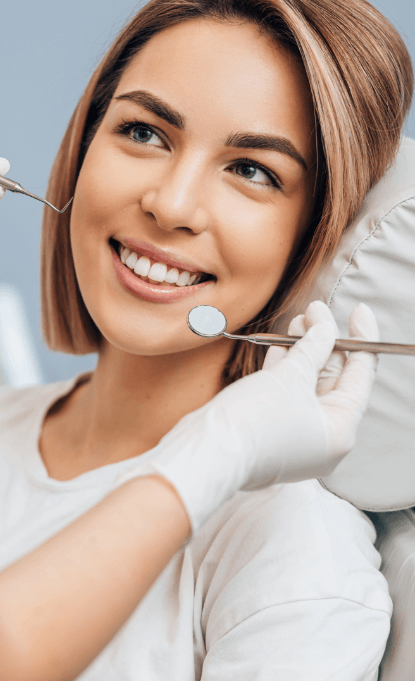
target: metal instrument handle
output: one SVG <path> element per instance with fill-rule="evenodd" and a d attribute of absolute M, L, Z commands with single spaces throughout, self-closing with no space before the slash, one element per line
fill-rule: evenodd
<path fill-rule="evenodd" d="M 24 194 L 24 191 L 20 184 L 10 179 L 0 175 L 0 186 L 1 186 L 5 189 L 12 192 L 23 192 Z"/>
<path fill-rule="evenodd" d="M 334 350 L 347 351 L 361 351 L 377 353 L 415 355 L 415 345 L 388 343 L 338 339 L 335 344 Z M 257 334 L 244 337 L 249 341 L 258 344 L 269 345 L 292 346 L 302 337 L 296 336 L 290 336 L 271 334 Z"/>

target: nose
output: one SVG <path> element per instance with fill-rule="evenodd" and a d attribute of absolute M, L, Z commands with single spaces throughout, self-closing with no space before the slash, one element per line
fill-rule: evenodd
<path fill-rule="evenodd" d="M 166 231 L 181 229 L 190 231 L 196 234 L 202 232 L 208 228 L 210 220 L 209 216 L 206 186 L 207 180 L 202 159 L 192 161 L 183 159 L 170 166 L 166 171 L 154 180 L 144 192 L 141 199 L 141 207 L 144 212 L 152 217 L 160 228 Z"/>

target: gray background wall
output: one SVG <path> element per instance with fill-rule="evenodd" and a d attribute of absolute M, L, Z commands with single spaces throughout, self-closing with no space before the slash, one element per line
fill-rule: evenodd
<path fill-rule="evenodd" d="M 124 23 L 143 3 L 129 0 L 21 0 L 2 4 L 0 15 L 0 155 L 9 159 L 11 166 L 9 176 L 34 193 L 44 197 L 49 172 L 62 135 L 72 112 L 93 70 Z M 0 205 L 0 282 L 8 282 L 17 287 L 23 295 L 44 378 L 47 382 L 65 379 L 94 366 L 96 356 L 74 357 L 49 351 L 42 342 L 40 326 L 39 275 L 38 258 L 42 204 L 18 195 L 6 194 Z M 415 61 L 415 0 L 371 0 L 373 4 L 389 18 L 403 36 Z M 415 139 L 415 106 L 412 110 L 405 132 Z"/>

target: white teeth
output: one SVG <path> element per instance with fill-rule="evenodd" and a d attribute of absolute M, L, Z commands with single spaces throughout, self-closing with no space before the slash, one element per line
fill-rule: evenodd
<path fill-rule="evenodd" d="M 148 274 L 148 278 L 154 281 L 160 282 L 164 281 L 167 271 L 167 265 L 160 263 L 154 263 L 151 267 Z"/>
<path fill-rule="evenodd" d="M 168 283 L 173 284 L 175 284 L 179 278 L 179 272 L 177 268 L 171 268 L 167 273 L 164 280 Z"/>
<path fill-rule="evenodd" d="M 151 264 L 149 259 L 145 256 L 141 256 L 137 261 L 134 267 L 134 272 L 139 275 L 142 276 L 147 276 L 150 270 Z"/>
<path fill-rule="evenodd" d="M 138 258 L 137 253 L 133 252 L 131 252 L 125 262 L 126 266 L 130 268 L 130 269 L 134 269 L 134 267 L 136 263 Z"/>
<path fill-rule="evenodd" d="M 189 271 L 184 271 L 180 274 L 178 268 L 172 268 L 168 271 L 166 265 L 162 263 L 154 263 L 152 266 L 149 257 L 143 256 L 139 257 L 137 253 L 127 248 L 121 247 L 120 254 L 120 258 L 121 262 L 134 271 L 138 275 L 159 283 L 164 282 L 168 284 L 175 284 L 180 287 L 187 286 L 194 284 L 198 284 L 203 275 L 197 273 L 191 275 Z"/>
<path fill-rule="evenodd" d="M 187 271 L 185 271 L 181 273 L 176 283 L 177 286 L 185 286 L 188 284 L 190 277 L 190 273 Z"/>
<path fill-rule="evenodd" d="M 123 248 L 121 252 L 120 258 L 122 263 L 125 264 L 127 259 L 131 252 L 130 249 L 126 248 Z"/>

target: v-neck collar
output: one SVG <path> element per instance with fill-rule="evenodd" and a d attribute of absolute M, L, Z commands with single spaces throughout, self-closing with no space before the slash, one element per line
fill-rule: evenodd
<path fill-rule="evenodd" d="M 120 476 L 150 457 L 154 451 L 154 448 L 135 457 L 108 464 L 81 474 L 69 480 L 61 481 L 49 476 L 48 472 L 41 456 L 39 448 L 39 442 L 42 426 L 47 413 L 58 400 L 70 394 L 79 385 L 87 380 L 92 372 L 88 372 L 78 375 L 70 380 L 44 386 L 39 386 L 39 391 L 36 408 L 33 413 L 31 421 L 28 425 L 30 431 L 26 433 L 26 452 L 23 464 L 27 475 L 36 486 L 58 491 L 64 491 L 77 490 L 93 486 L 101 486 L 112 482 Z"/>

